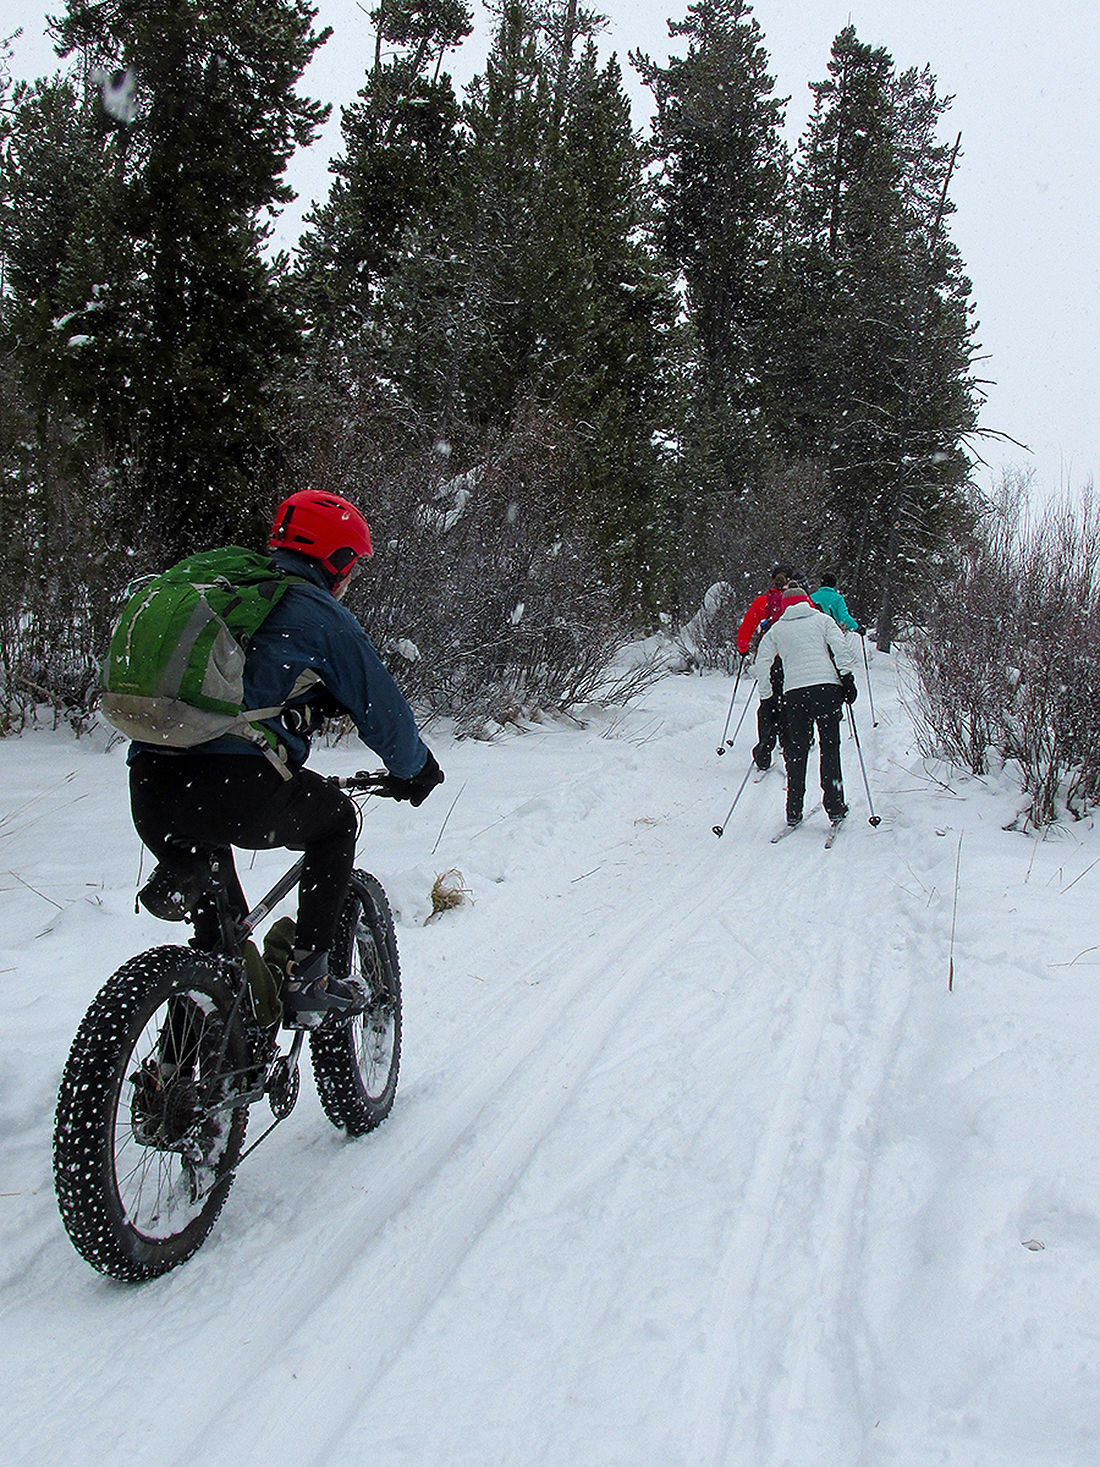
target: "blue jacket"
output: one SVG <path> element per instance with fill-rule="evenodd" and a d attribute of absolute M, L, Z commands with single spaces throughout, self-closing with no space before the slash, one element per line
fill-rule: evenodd
<path fill-rule="evenodd" d="M 245 706 L 253 709 L 285 705 L 300 710 L 318 702 L 326 693 L 350 715 L 363 742 L 381 757 L 388 770 L 402 780 L 414 777 L 424 766 L 428 751 L 418 735 L 414 714 L 355 616 L 331 595 L 321 569 L 310 559 L 289 551 L 274 552 L 275 563 L 295 579 L 247 645 L 244 674 Z M 294 713 L 264 723 L 275 733 L 290 766 L 299 767 L 307 761 L 311 738 Z M 262 750 L 246 740 L 225 736 L 179 752 L 203 754 L 229 752 L 263 757 Z M 152 746 L 134 743 L 131 754 Z"/>
<path fill-rule="evenodd" d="M 849 611 L 843 595 L 833 587 L 823 586 L 811 594 L 811 599 L 819 609 L 832 617 L 842 627 L 854 631 L 858 624 Z"/>

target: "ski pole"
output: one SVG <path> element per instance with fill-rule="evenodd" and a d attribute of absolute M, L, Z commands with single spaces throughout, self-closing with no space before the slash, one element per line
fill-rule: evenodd
<path fill-rule="evenodd" d="M 850 703 L 847 707 L 853 737 L 855 741 L 869 807 L 871 811 L 869 822 L 872 827 L 877 827 L 881 822 L 881 817 L 875 814 L 867 777 L 864 761 L 852 708 Z"/>
<path fill-rule="evenodd" d="M 721 838 L 737 803 L 750 776 L 756 767 L 754 759 L 749 766 L 727 814 L 723 822 L 711 828 L 717 837 Z"/>
<path fill-rule="evenodd" d="M 728 747 L 732 747 L 735 743 L 736 739 L 752 701 L 750 694 L 740 716 L 732 737 L 728 741 Z"/>
<path fill-rule="evenodd" d="M 726 747 L 726 737 L 732 715 L 736 694 L 745 660 L 743 655 L 739 663 L 724 727 L 721 742 L 716 751 L 719 757 L 724 755 Z M 731 748 L 734 741 L 729 741 Z M 736 739 L 736 730 L 734 737 Z"/>
<path fill-rule="evenodd" d="M 861 631 L 861 639 L 863 646 L 863 654 L 867 679 L 868 692 L 870 707 L 872 715 L 872 726 L 877 728 L 877 719 L 875 713 L 871 683 L 865 634 Z"/>

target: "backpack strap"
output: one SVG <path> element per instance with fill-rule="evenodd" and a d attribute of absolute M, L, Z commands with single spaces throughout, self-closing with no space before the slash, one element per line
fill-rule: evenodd
<path fill-rule="evenodd" d="M 279 772 L 282 778 L 288 781 L 293 778 L 293 774 L 282 754 L 273 734 L 258 726 L 263 720 L 276 717 L 284 711 L 285 704 L 274 707 L 243 711 L 237 723 L 226 732 L 231 736 L 235 734 L 248 741 L 254 743 Z"/>

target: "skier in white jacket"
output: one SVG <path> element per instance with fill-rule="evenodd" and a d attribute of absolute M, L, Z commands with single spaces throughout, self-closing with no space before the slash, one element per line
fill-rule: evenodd
<path fill-rule="evenodd" d="M 807 762 L 813 729 L 817 725 L 820 750 L 820 775 L 824 806 L 830 821 L 836 823 L 846 816 L 840 756 L 840 719 L 843 704 L 855 702 L 854 659 L 844 632 L 807 598 L 788 606 L 761 639 L 753 671 L 762 690 L 771 691 L 771 669 L 776 656 L 781 662 L 785 762 L 787 771 L 786 815 L 789 826 L 802 821 Z M 807 596 L 803 588 L 790 586 L 786 594 Z"/>

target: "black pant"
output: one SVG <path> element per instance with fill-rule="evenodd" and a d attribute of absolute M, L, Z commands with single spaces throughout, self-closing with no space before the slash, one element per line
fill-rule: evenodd
<path fill-rule="evenodd" d="M 770 766 L 773 751 L 778 743 L 785 748 L 785 740 L 782 719 L 782 700 L 774 695 L 769 698 L 760 700 L 757 713 L 758 735 L 758 742 L 753 751 L 753 759 L 759 768 L 766 769 Z"/>
<path fill-rule="evenodd" d="M 306 853 L 299 885 L 297 947 L 311 951 L 329 950 L 354 861 L 359 816 L 354 802 L 335 786 L 310 770 L 299 770 L 288 781 L 264 758 L 247 754 L 177 754 L 141 752 L 130 765 L 131 808 L 134 824 L 143 842 L 160 862 L 199 850 L 215 852 L 221 857 L 233 910 L 242 917 L 249 908 L 233 863 L 231 845 L 247 849 L 285 848 Z M 216 937 L 217 925 L 212 906 L 195 913 L 196 938 L 206 946 Z"/>
<path fill-rule="evenodd" d="M 820 777 L 824 807 L 830 819 L 836 820 L 846 813 L 840 758 L 840 723 L 842 704 L 841 690 L 838 684 L 823 684 L 784 691 L 784 750 L 787 772 L 787 819 L 796 820 L 802 817 L 808 756 L 815 723 L 818 731 L 820 750 Z"/>

